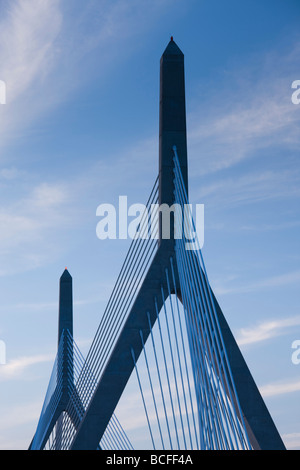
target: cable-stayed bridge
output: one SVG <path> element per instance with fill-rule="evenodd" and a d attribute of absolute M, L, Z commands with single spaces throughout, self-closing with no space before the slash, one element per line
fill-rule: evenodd
<path fill-rule="evenodd" d="M 160 71 L 159 173 L 151 192 L 142 217 L 86 358 L 82 357 L 73 337 L 72 279 L 67 269 L 60 278 L 58 351 L 36 432 L 30 445 L 31 450 L 49 449 L 56 450 L 130 450 L 139 448 L 141 432 L 148 448 L 170 450 L 190 449 L 219 450 L 284 449 L 284 445 L 233 336 L 210 286 L 189 203 L 185 95 L 184 56 L 172 38 L 161 58 Z M 129 387 L 135 385 L 136 412 L 121 423 L 118 414 Z M 128 424 L 137 429 L 136 442 L 134 433 L 125 431 Z"/>

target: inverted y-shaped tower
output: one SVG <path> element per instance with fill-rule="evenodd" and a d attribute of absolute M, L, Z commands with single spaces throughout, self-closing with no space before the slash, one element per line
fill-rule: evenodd
<path fill-rule="evenodd" d="M 63 424 L 63 419 L 64 413 L 70 415 L 76 428 L 80 416 L 83 412 L 80 400 L 78 397 L 74 383 L 74 358 L 73 335 L 73 291 L 72 278 L 69 272 L 66 268 L 61 277 L 59 283 L 59 301 L 58 324 L 58 351 L 48 389 L 44 403 L 36 433 L 30 446 L 30 449 L 43 448 L 49 438 L 51 433 L 55 432 L 55 448 L 60 450 Z"/>
<path fill-rule="evenodd" d="M 96 448 L 133 370 L 131 350 L 138 359 L 143 347 L 140 337 L 141 330 L 145 342 L 150 333 L 147 316 L 142 313 L 147 312 L 152 327 L 156 320 L 156 312 L 161 310 L 164 301 L 169 295 L 165 274 L 166 269 L 170 269 L 170 259 L 173 259 L 173 268 L 177 289 L 175 293 L 182 301 L 182 280 L 179 275 L 175 245 L 176 241 L 172 231 L 169 239 L 164 239 L 162 231 L 162 223 L 160 219 L 158 249 L 149 268 L 115 346 L 111 352 L 109 359 L 72 444 L 72 449 L 91 449 Z M 160 110 L 159 133 L 159 204 L 173 205 L 175 201 L 174 170 L 174 148 L 182 176 L 183 190 L 188 198 L 188 173 L 185 95 L 184 56 L 172 38 L 161 58 L 160 67 Z M 284 449 L 282 441 L 227 323 L 215 297 L 210 290 L 210 296 L 218 325 L 222 348 L 221 355 L 226 352 L 228 363 L 220 371 L 219 381 L 229 370 L 234 390 L 234 397 L 238 397 L 239 405 L 233 397 L 232 406 L 237 408 L 240 419 L 244 420 L 252 448 L 257 449 Z M 216 331 L 211 331 L 211 336 L 206 335 L 198 329 L 198 335 L 209 346 Z M 204 273 L 197 260 L 192 260 L 196 256 L 192 251 L 189 255 L 192 262 Z M 232 391 L 228 385 L 226 392 L 230 397 Z M 161 290 L 165 293 L 162 299 Z"/>
<path fill-rule="evenodd" d="M 70 407 L 69 386 L 73 383 L 71 354 L 63 354 L 59 369 L 62 376 L 62 391 L 59 410 L 68 410 L 69 420 L 59 433 L 62 442 L 57 442 L 58 447 L 71 450 L 97 449 L 131 375 L 167 299 L 174 295 L 182 303 L 186 319 L 197 403 L 200 434 L 200 449 L 232 448 L 234 436 L 238 448 L 266 449 L 284 449 L 284 445 L 209 284 L 201 251 L 187 251 L 182 240 L 175 235 L 176 211 L 170 210 L 170 233 L 165 237 L 162 213 L 159 209 L 158 238 L 145 241 L 148 264 L 142 254 L 137 253 L 144 241 L 134 240 L 125 261 L 78 380 L 71 396 L 76 406 Z M 161 58 L 160 67 L 159 174 L 148 202 L 157 202 L 160 209 L 164 205 L 170 208 L 188 204 L 188 177 L 184 57 L 172 37 Z M 61 281 L 59 338 L 67 330 L 72 337 L 72 296 L 70 275 L 65 271 Z M 39 442 L 44 443 L 49 433 Z M 51 419 L 56 421 L 58 412 Z"/>

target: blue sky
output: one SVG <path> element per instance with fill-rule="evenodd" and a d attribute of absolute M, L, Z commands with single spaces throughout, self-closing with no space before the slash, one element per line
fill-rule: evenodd
<path fill-rule="evenodd" d="M 7 103 L 0 106 L 0 337 L 7 347 L 7 364 L 0 367 L 0 449 L 27 448 L 34 433 L 55 355 L 57 342 L 58 280 L 66 265 L 74 279 L 74 337 L 83 353 L 87 352 L 129 246 L 129 241 L 99 241 L 96 236 L 96 209 L 100 203 L 117 203 L 119 195 L 127 195 L 129 203 L 146 202 L 158 171 L 158 130 L 159 60 L 172 34 L 185 56 L 190 195 L 191 203 L 205 204 L 205 240 L 203 252 L 210 281 L 276 424 L 288 448 L 300 448 L 300 366 L 292 363 L 292 342 L 300 338 L 300 217 L 300 183 L 299 144 L 300 105 L 291 103 L 292 81 L 300 79 L 299 61 L 300 45 L 299 28 L 300 6 L 297 0 L 228 0 L 151 0 L 49 0 L 0 0 L 0 77 L 7 85 Z"/>

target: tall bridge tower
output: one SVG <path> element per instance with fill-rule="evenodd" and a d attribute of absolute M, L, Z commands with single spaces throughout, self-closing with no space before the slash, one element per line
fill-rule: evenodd
<path fill-rule="evenodd" d="M 167 329 L 161 337 L 162 347 L 167 346 L 171 352 L 168 362 L 164 359 L 168 384 L 167 393 L 160 389 L 164 405 L 164 393 L 170 396 L 171 413 L 165 413 L 170 448 L 174 448 L 172 442 L 180 448 L 190 448 L 184 433 L 186 415 L 182 413 L 178 424 L 174 403 L 180 411 L 185 405 L 188 397 L 187 382 L 191 385 L 195 399 L 193 410 L 195 440 L 197 449 L 284 449 L 284 445 L 211 288 L 200 248 L 187 251 L 185 243 L 193 225 L 192 217 L 178 217 L 178 210 L 189 204 L 184 60 L 184 56 L 172 37 L 160 60 L 159 173 L 146 207 L 157 206 L 157 237 L 137 237 L 131 245 L 86 359 L 82 362 L 73 343 L 71 277 L 66 270 L 61 279 L 59 335 L 59 347 L 54 376 L 55 387 L 48 394 L 31 448 L 35 449 L 44 448 L 54 427 L 57 431 L 50 448 L 79 450 L 105 448 L 105 434 L 114 431 L 126 441 L 125 433 L 114 415 L 116 408 L 133 372 L 138 373 L 139 360 L 144 354 L 147 366 L 146 345 L 152 341 L 154 356 L 157 360 L 153 332 L 157 324 L 161 333 L 160 320 L 165 315 Z M 174 328 L 174 339 L 169 336 L 169 322 L 175 324 L 173 313 L 177 308 L 179 321 L 184 321 L 187 334 L 186 350 L 178 348 L 179 329 Z M 182 379 L 181 358 L 189 353 L 192 372 L 189 381 Z M 161 432 L 156 400 L 157 396 L 152 387 L 152 377 L 148 366 L 149 382 L 159 428 Z M 169 208 L 170 223 L 165 223 L 162 206 Z M 152 419 L 144 406 L 153 443 Z M 180 237 L 175 229 L 190 228 Z M 75 365 L 80 363 L 78 377 L 74 377 Z M 147 234 L 148 227 L 147 216 L 142 224 Z M 160 361 L 156 361 L 156 370 L 160 379 Z M 180 374 L 175 371 L 176 364 L 180 364 Z M 190 442 L 192 444 L 191 429 L 188 425 Z M 171 364 L 173 368 L 172 374 L 167 373 Z M 183 389 L 179 393 L 180 378 Z M 169 312 L 165 306 L 170 300 Z M 60 398 L 56 396 L 59 384 Z"/>

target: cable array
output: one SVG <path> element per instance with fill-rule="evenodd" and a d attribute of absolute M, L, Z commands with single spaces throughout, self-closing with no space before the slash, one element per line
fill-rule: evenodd
<path fill-rule="evenodd" d="M 157 249 L 158 243 L 158 177 L 154 184 L 137 229 L 136 235 L 133 239 L 110 297 L 87 356 L 76 383 L 76 393 L 75 402 L 79 402 L 83 412 L 87 409 L 110 355 L 138 293 L 138 292 Z M 78 407 L 70 400 L 67 417 L 63 424 L 62 441 L 61 445 L 63 449 L 69 449 L 83 415 L 78 412 Z"/>
<path fill-rule="evenodd" d="M 144 333 L 140 331 L 141 344 L 144 351 L 137 362 L 132 348 L 132 356 L 137 379 L 153 449 L 166 450 L 199 449 L 199 430 L 198 413 L 193 375 L 183 309 L 178 297 L 171 293 L 177 291 L 173 261 L 171 257 L 169 266 L 165 270 L 165 278 L 167 286 L 167 293 L 162 287 L 160 293 L 163 307 L 159 313 L 158 306 L 158 298 L 154 298 L 156 317 L 155 326 L 151 326 L 149 311 L 146 313 L 150 333 L 146 344 L 144 338 Z"/>
<path fill-rule="evenodd" d="M 63 450 L 64 430 L 70 427 L 76 432 L 85 411 L 78 394 L 76 385 L 84 364 L 84 359 L 76 343 L 68 330 L 64 330 L 62 333 L 49 384 L 43 406 L 36 432 L 31 447 L 32 450 L 37 450 L 42 448 L 48 450 Z M 99 449 L 112 450 L 133 450 L 132 445 L 127 436 L 116 415 L 114 413 L 109 422 L 105 432 L 99 445 Z M 61 402 L 63 395 L 64 385 L 67 388 L 68 402 L 65 407 Z M 67 376 L 63 374 L 63 367 L 67 367 L 69 372 Z M 46 443 L 45 441 L 45 435 L 47 438 Z M 48 436 L 49 429 L 51 432 Z"/>
<path fill-rule="evenodd" d="M 183 226 L 182 237 L 177 239 L 175 249 L 183 303 L 184 307 L 192 361 L 199 414 L 199 421 L 201 449 L 250 449 L 250 444 L 242 414 L 221 332 L 202 254 L 199 245 L 193 219 L 191 213 L 182 220 Z M 176 148 L 174 146 L 174 169 L 175 201 L 181 207 L 189 207 L 186 191 L 182 177 Z M 194 250 L 186 250 L 187 234 L 194 234 Z"/>
<path fill-rule="evenodd" d="M 65 335 L 63 331 L 59 344 L 57 354 L 55 358 L 50 379 L 45 397 L 36 432 L 33 439 L 31 446 L 31 450 L 40 449 L 42 444 L 44 436 L 52 420 L 62 396 L 62 377 L 61 372 L 59 373 L 58 363 L 59 359 L 62 355 L 65 339 Z"/>
<path fill-rule="evenodd" d="M 146 318 L 149 329 L 146 338 L 145 331 L 139 330 L 142 352 L 138 359 L 132 346 L 131 354 L 151 444 L 154 449 L 172 450 L 189 449 L 247 449 L 251 448 L 230 367 L 206 270 L 181 172 L 177 151 L 174 146 L 174 222 L 175 252 L 164 272 L 160 290 L 154 299 L 155 322 L 150 321 L 150 312 L 141 312 Z M 102 375 L 154 257 L 157 252 L 159 227 L 158 182 L 157 177 L 134 238 L 131 244 L 85 361 L 69 332 L 63 332 L 36 434 L 31 447 L 69 450 Z M 133 448 L 117 417 L 113 413 L 99 444 L 98 449 L 128 450 Z M 67 388 L 68 401 L 63 409 L 59 408 Z M 67 356 L 72 367 L 67 373 L 67 385 L 65 362 Z M 53 431 L 48 435 L 50 427 Z M 149 227 L 149 213 L 151 218 Z"/>

